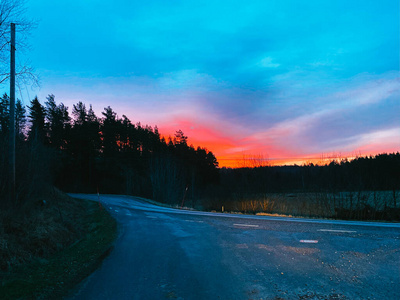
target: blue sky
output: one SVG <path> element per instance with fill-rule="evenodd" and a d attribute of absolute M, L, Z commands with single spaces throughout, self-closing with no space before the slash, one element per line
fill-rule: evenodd
<path fill-rule="evenodd" d="M 221 164 L 244 155 L 262 155 L 271 159 L 308 158 L 334 153 L 366 155 L 400 150 L 400 87 L 399 64 L 400 42 L 400 5 L 398 0 L 368 1 L 283 1 L 99 1 L 29 0 L 26 13 L 39 21 L 38 28 L 33 31 L 31 38 L 32 50 L 26 54 L 42 79 L 40 89 L 29 90 L 21 95 L 27 105 L 36 94 L 43 102 L 47 94 L 55 94 L 56 100 L 70 106 L 79 101 L 92 104 L 98 115 L 109 104 L 121 117 L 124 113 L 133 121 L 158 126 L 163 135 L 173 134 L 175 130 L 182 129 L 193 144 L 205 146 L 221 159 Z"/>

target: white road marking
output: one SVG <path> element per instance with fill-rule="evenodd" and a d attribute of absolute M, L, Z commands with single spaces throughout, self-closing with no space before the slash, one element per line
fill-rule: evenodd
<path fill-rule="evenodd" d="M 192 220 L 185 219 L 184 221 L 196 223 L 204 223 L 204 221 Z"/>
<path fill-rule="evenodd" d="M 232 224 L 235 226 L 247 227 L 251 227 L 255 228 L 259 227 L 259 225 L 245 224 Z"/>
<path fill-rule="evenodd" d="M 300 240 L 300 243 L 318 243 L 318 240 Z"/>
<path fill-rule="evenodd" d="M 324 229 L 320 229 L 317 231 L 325 232 L 329 232 L 344 233 L 356 233 L 356 231 L 342 230 L 338 230 Z"/>

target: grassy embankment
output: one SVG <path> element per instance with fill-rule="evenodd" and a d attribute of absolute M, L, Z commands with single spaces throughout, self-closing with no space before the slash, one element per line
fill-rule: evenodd
<path fill-rule="evenodd" d="M 0 294 L 2 299 L 17 299 L 60 298 L 95 269 L 101 261 L 108 253 L 117 234 L 116 221 L 96 202 L 73 199 L 56 191 L 52 191 L 48 196 L 17 209 L 1 212 L 0 217 Z"/>

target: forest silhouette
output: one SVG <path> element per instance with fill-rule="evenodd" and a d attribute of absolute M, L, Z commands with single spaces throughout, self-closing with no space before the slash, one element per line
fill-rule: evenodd
<path fill-rule="evenodd" d="M 101 117 L 96 116 L 91 105 L 87 106 L 82 102 L 73 105 L 71 112 L 63 103 L 57 104 L 54 95 L 49 95 L 43 105 L 36 96 L 25 109 L 20 100 L 16 102 L 16 188 L 17 203 L 39 198 L 47 188 L 54 186 L 65 192 L 121 194 L 140 196 L 171 205 L 184 205 L 207 210 L 220 210 L 224 207 L 229 210 L 253 213 L 261 212 L 357 219 L 400 219 L 398 200 L 400 185 L 400 153 L 395 153 L 349 159 L 334 160 L 323 166 L 310 164 L 301 166 L 264 166 L 257 164 L 252 167 L 236 168 L 218 168 L 218 162 L 213 153 L 205 148 L 188 145 L 188 138 L 181 130 L 177 130 L 174 136 L 166 139 L 160 135 L 157 127 L 145 126 L 139 122 L 135 124 L 125 115 L 120 116 L 109 106 L 104 108 Z M 0 168 L 7 171 L 8 158 L 9 108 L 9 97 L 5 93 L 0 99 Z M 2 172 L 0 179 L 0 198 L 8 199 L 8 178 L 6 172 Z"/>

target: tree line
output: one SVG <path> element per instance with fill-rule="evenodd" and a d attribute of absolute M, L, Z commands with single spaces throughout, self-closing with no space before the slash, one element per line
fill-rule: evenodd
<path fill-rule="evenodd" d="M 319 191 L 329 192 L 369 190 L 373 191 L 396 190 L 400 189 L 400 152 L 395 153 L 387 153 L 379 154 L 375 156 L 357 157 L 351 160 L 345 158 L 338 160 L 332 160 L 329 164 L 323 165 L 315 165 L 311 163 L 300 166 L 296 165 L 292 166 L 264 166 L 251 168 L 221 169 L 221 185 L 235 193 L 270 193 L 293 192 L 312 192 Z"/>
<path fill-rule="evenodd" d="M 66 192 L 107 193 L 115 193 L 142 196 L 166 203 L 180 203 L 181 201 L 199 199 L 208 185 L 216 184 L 219 180 L 218 163 L 213 153 L 204 148 L 188 145 L 188 137 L 180 130 L 167 139 L 161 136 L 157 127 L 144 126 L 139 122 L 135 124 L 124 114 L 121 119 L 110 106 L 105 107 L 101 117 L 96 116 L 91 105 L 87 106 L 82 102 L 73 105 L 71 116 L 68 108 L 63 103 L 57 104 L 54 95 L 49 95 L 43 105 L 36 96 L 27 107 L 16 101 L 16 136 L 17 151 L 16 178 L 17 186 L 16 193 L 19 202 L 30 197 L 37 197 L 46 186 L 53 185 Z M 9 97 L 5 93 L 0 99 L 0 170 L 7 170 L 8 156 L 7 150 L 9 129 Z M 0 197 L 6 200 L 8 191 L 7 172 L 2 172 L 0 179 Z"/>
<path fill-rule="evenodd" d="M 400 152 L 395 153 L 385 153 L 374 156 L 358 157 L 351 160 L 344 158 L 340 160 L 332 160 L 329 164 L 323 165 L 306 164 L 302 166 L 266 166 L 231 169 L 221 168 L 220 173 L 220 182 L 217 195 L 208 202 L 209 209 L 219 210 L 223 204 L 226 209 L 255 213 L 262 212 L 288 214 L 315 217 L 324 217 L 346 219 L 373 219 L 400 220 Z"/>
<path fill-rule="evenodd" d="M 98 117 L 91 106 L 87 107 L 82 101 L 74 104 L 71 111 L 62 103 L 56 103 L 54 95 L 49 95 L 43 105 L 36 96 L 26 108 L 19 100 L 15 103 L 17 155 L 16 176 L 18 201 L 39 197 L 42 191 L 53 185 L 66 192 L 127 194 L 149 198 L 166 204 L 190 206 L 208 210 L 220 210 L 223 205 L 242 212 L 273 210 L 268 200 L 272 194 L 294 195 L 298 200 L 296 205 L 309 208 L 312 202 L 319 206 L 312 215 L 321 214 L 320 205 L 328 208 L 322 213 L 326 216 L 340 217 L 344 214 L 350 218 L 375 218 L 379 211 L 384 211 L 387 219 L 392 217 L 393 208 L 396 213 L 394 218 L 400 219 L 399 199 L 400 181 L 400 152 L 348 159 L 333 160 L 327 165 L 306 164 L 302 166 L 266 166 L 262 164 L 234 169 L 226 168 L 219 169 L 217 160 L 213 153 L 204 148 L 188 145 L 188 137 L 179 129 L 175 135 L 166 139 L 160 135 L 157 127 L 144 126 L 139 122 L 135 124 L 124 114 L 121 118 L 109 105 Z M 5 93 L 0 99 L 0 195 L 3 200 L 8 198 L 7 179 L 9 120 L 9 98 Z M 287 207 L 279 211 L 285 213 L 286 208 L 294 206 L 294 201 L 284 197 L 277 197 L 273 207 Z M 252 210 L 247 209 L 252 200 Z M 255 199 L 262 204 L 255 206 Z"/>

